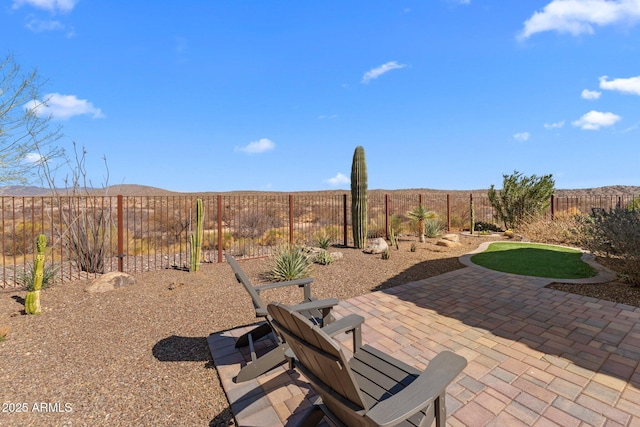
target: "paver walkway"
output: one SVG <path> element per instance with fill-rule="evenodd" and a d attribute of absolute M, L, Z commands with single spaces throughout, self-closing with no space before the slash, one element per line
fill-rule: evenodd
<path fill-rule="evenodd" d="M 551 280 L 505 274 L 474 267 L 466 267 L 453 272 L 343 301 L 336 308 L 337 318 L 354 312 L 366 318 L 362 331 L 364 341 L 422 370 L 439 351 L 450 350 L 465 357 L 469 364 L 447 390 L 448 426 L 640 426 L 640 308 L 543 288 Z M 273 426 L 294 425 L 315 395 L 303 378 L 285 364 L 255 380 L 237 384 L 232 380 L 249 356 L 234 349 L 234 339 L 251 326 L 211 335 L 209 341 L 214 361 L 239 426 Z M 346 346 L 349 341 L 349 337 L 343 337 Z"/>

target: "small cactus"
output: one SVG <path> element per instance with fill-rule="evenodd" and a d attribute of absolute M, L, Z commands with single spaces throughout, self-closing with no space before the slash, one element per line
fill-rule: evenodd
<path fill-rule="evenodd" d="M 2 342 L 6 340 L 8 336 L 10 329 L 10 327 L 8 326 L 3 326 L 1 327 L 0 328 L 0 342 Z"/>
<path fill-rule="evenodd" d="M 411 252 L 415 252 L 417 251 L 417 247 L 415 243 L 412 243 L 410 249 Z"/>
<path fill-rule="evenodd" d="M 47 245 L 46 236 L 42 234 L 38 236 L 36 247 L 37 252 L 34 265 L 34 283 L 33 290 L 28 292 L 25 298 L 25 312 L 28 314 L 40 314 L 41 310 L 40 295 L 43 281 L 46 245 Z"/>
<path fill-rule="evenodd" d="M 381 257 L 384 260 L 389 260 L 391 256 L 391 253 L 389 248 L 388 248 L 383 251 L 385 252 L 382 252 Z"/>
<path fill-rule="evenodd" d="M 202 199 L 196 199 L 196 224 L 195 231 L 190 236 L 191 259 L 190 260 L 190 272 L 198 271 L 200 266 L 202 246 L 203 234 L 203 220 L 204 216 Z"/>

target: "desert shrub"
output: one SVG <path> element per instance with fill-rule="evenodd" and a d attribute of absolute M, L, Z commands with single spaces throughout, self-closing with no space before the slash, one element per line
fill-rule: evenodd
<path fill-rule="evenodd" d="M 288 241 L 289 234 L 289 230 L 286 228 L 272 228 L 265 231 L 260 240 L 260 244 L 264 246 L 271 246 L 282 245 Z"/>
<path fill-rule="evenodd" d="M 439 235 L 444 231 L 445 227 L 441 221 L 437 219 L 428 219 L 423 222 L 425 227 L 424 234 L 425 236 L 431 238 L 437 237 Z"/>
<path fill-rule="evenodd" d="M 33 253 L 34 247 L 33 241 L 35 240 L 36 236 L 42 233 L 42 227 L 40 223 L 29 221 L 18 222 L 14 229 L 9 229 L 6 235 L 7 239 L 5 244 L 4 253 L 10 256 L 17 255 L 21 255 Z"/>
<path fill-rule="evenodd" d="M 293 280 L 308 277 L 311 272 L 313 262 L 310 255 L 303 247 L 296 245 L 282 245 L 277 248 L 271 259 L 271 265 L 267 273 L 268 278 L 275 281 L 280 281 Z"/>
<path fill-rule="evenodd" d="M 379 237 L 386 236 L 386 231 L 385 227 L 384 218 L 380 221 L 376 219 L 371 219 L 368 224 L 367 229 L 367 238 L 375 238 Z"/>
<path fill-rule="evenodd" d="M 321 265 L 326 265 L 330 264 L 334 261 L 334 257 L 328 252 L 329 251 L 323 250 L 315 254 L 313 261 L 313 262 Z"/>
<path fill-rule="evenodd" d="M 412 252 L 416 252 L 417 251 L 417 247 L 415 243 L 412 243 L 410 247 L 410 251 Z"/>
<path fill-rule="evenodd" d="M 581 242 L 580 232 L 580 227 L 584 220 L 584 215 L 560 214 L 553 219 L 538 217 L 522 223 L 517 230 L 518 234 L 533 242 L 574 246 L 575 245 L 580 246 Z"/>
<path fill-rule="evenodd" d="M 617 266 L 616 270 L 628 282 L 640 286 L 640 248 L 640 211 L 616 209 L 610 212 L 585 218 L 580 228 L 583 247 L 596 254 L 612 258 Z"/>
<path fill-rule="evenodd" d="M 389 248 L 387 248 L 382 252 L 381 257 L 384 260 L 389 260 L 391 256 L 391 252 Z"/>
<path fill-rule="evenodd" d="M 500 227 L 499 226 L 495 224 L 482 221 L 480 221 L 475 223 L 474 227 L 474 231 L 481 232 L 487 231 L 492 232 L 498 232 L 502 231 Z"/>
<path fill-rule="evenodd" d="M 640 209 L 640 197 L 636 197 L 634 196 L 628 204 L 627 206 L 627 210 L 632 211 L 639 211 Z"/>
<path fill-rule="evenodd" d="M 16 282 L 22 288 L 29 292 L 34 291 L 35 277 L 35 265 L 32 265 L 30 269 L 25 272 L 22 272 L 17 275 Z M 42 284 L 41 289 L 45 289 L 53 283 L 58 272 L 58 267 L 54 266 L 55 265 L 46 264 L 43 269 L 43 273 Z"/>
<path fill-rule="evenodd" d="M 510 175 L 503 175 L 503 188 L 498 192 L 492 184 L 488 192 L 488 197 L 493 208 L 494 208 L 499 219 L 504 222 L 505 228 L 517 228 L 523 222 L 539 216 L 546 211 L 550 204 L 551 195 L 553 194 L 555 182 L 550 174 L 540 177 L 534 175 L 527 177 L 516 171 Z"/>
<path fill-rule="evenodd" d="M 218 234 L 217 230 L 205 230 L 204 232 L 202 248 L 204 250 L 211 250 L 218 249 Z M 227 232 L 222 232 L 222 250 L 229 250 L 234 242 L 234 238 L 232 234 Z"/>

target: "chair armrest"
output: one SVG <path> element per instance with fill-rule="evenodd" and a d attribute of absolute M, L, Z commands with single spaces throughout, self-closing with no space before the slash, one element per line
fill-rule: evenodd
<path fill-rule="evenodd" d="M 354 352 L 360 348 L 362 344 L 361 331 L 361 326 L 364 322 L 365 319 L 361 316 L 355 314 L 351 314 L 347 316 L 335 321 L 332 323 L 323 327 L 322 330 L 331 337 L 343 332 L 353 334 L 353 350 Z"/>
<path fill-rule="evenodd" d="M 255 290 L 263 290 L 272 289 L 289 286 L 295 286 L 302 287 L 311 283 L 314 279 L 310 277 L 305 278 L 287 281 L 269 283 L 255 286 Z"/>
<path fill-rule="evenodd" d="M 331 308 L 339 304 L 339 300 L 336 298 L 328 298 L 330 299 L 315 300 L 295 305 L 289 307 L 292 309 L 299 312 L 301 311 L 317 309 L 319 310 L 325 308 Z"/>
<path fill-rule="evenodd" d="M 374 406 L 366 415 L 379 426 L 392 426 L 398 424 L 420 411 L 433 402 L 436 398 L 444 393 L 446 388 L 467 365 L 466 359 L 449 351 L 443 351 L 436 356 L 422 373 L 408 386 L 398 393 Z"/>
<path fill-rule="evenodd" d="M 312 299 L 310 286 L 314 278 L 308 277 L 306 278 L 298 279 L 289 281 L 277 282 L 255 286 L 254 288 L 258 293 L 263 290 L 273 289 L 290 286 L 296 286 L 304 288 L 303 293 L 303 301 L 309 301 Z"/>
<path fill-rule="evenodd" d="M 320 312 L 322 316 L 322 326 L 326 326 L 334 321 L 331 311 L 334 306 L 338 305 L 339 300 L 335 298 L 328 298 L 330 299 L 317 300 L 313 299 L 309 302 L 302 303 L 291 307 L 294 310 L 300 312 L 311 310 L 315 311 L 316 310 Z"/>

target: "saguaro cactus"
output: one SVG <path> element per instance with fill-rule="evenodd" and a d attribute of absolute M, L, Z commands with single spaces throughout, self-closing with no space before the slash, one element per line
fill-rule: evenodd
<path fill-rule="evenodd" d="M 25 312 L 28 314 L 40 314 L 41 310 L 40 297 L 43 280 L 44 271 L 45 255 L 47 241 L 45 235 L 40 234 L 37 239 L 36 247 L 37 251 L 34 266 L 34 278 L 33 289 L 28 292 L 25 298 Z"/>
<path fill-rule="evenodd" d="M 196 199 L 196 222 L 195 231 L 190 235 L 191 259 L 190 271 L 198 271 L 199 269 L 201 258 L 201 252 L 203 236 L 203 220 L 204 216 L 202 199 Z"/>
<path fill-rule="evenodd" d="M 354 248 L 364 248 L 366 244 L 367 230 L 367 174 L 364 147 L 358 146 L 355 150 L 353 158 L 351 174 L 351 190 L 352 202 L 351 206 L 352 220 L 352 228 L 354 244 Z"/>

